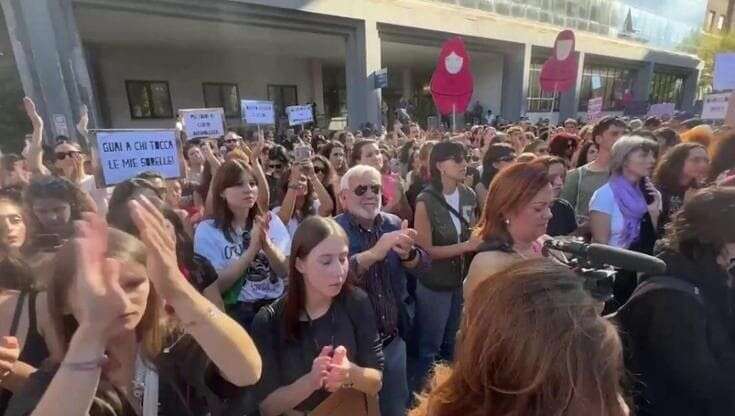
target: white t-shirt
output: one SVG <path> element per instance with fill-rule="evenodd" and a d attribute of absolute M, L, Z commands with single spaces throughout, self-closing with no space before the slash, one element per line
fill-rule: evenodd
<path fill-rule="evenodd" d="M 285 225 L 291 238 L 292 239 L 300 223 L 293 214 L 288 223 Z M 313 209 L 315 213 L 318 213 L 319 208 L 321 204 L 318 199 L 314 198 L 313 203 Z M 272 216 L 276 216 L 280 212 L 281 208 L 280 206 L 271 209 Z M 290 250 L 290 242 L 289 244 L 289 252 Z M 282 220 L 279 222 L 283 223 Z"/>
<path fill-rule="evenodd" d="M 237 232 L 232 237 L 232 242 L 228 241 L 222 231 L 214 226 L 214 220 L 210 219 L 200 222 L 196 229 L 194 241 L 194 251 L 208 259 L 218 272 L 227 267 L 241 256 L 248 249 L 244 245 L 241 233 Z M 238 296 L 238 300 L 242 302 L 251 302 L 264 299 L 274 299 L 280 296 L 284 290 L 284 282 L 280 278 L 273 282 L 267 278 L 260 280 L 246 280 Z M 289 256 L 291 240 L 286 228 L 276 215 L 272 215 L 269 224 L 268 236 L 276 247 L 282 251 L 284 255 Z M 255 260 L 248 269 L 250 272 L 254 267 L 256 273 L 262 269 Z M 261 250 L 260 254 L 265 255 Z"/>
<path fill-rule="evenodd" d="M 451 194 L 443 194 L 446 201 L 456 212 L 461 213 L 459 203 L 460 205 L 459 187 Z M 461 223 L 459 218 L 451 212 L 448 212 L 451 218 L 457 232 L 458 243 L 461 237 Z"/>
<path fill-rule="evenodd" d="M 595 211 L 609 215 L 611 219 L 611 226 L 610 239 L 608 244 L 616 247 L 627 248 L 622 241 L 622 235 L 624 227 L 624 217 L 615 199 L 612 189 L 608 183 L 596 190 L 590 200 L 589 211 Z"/>
<path fill-rule="evenodd" d="M 92 198 L 96 204 L 98 215 L 106 216 L 108 209 L 108 202 L 114 189 L 113 187 L 101 188 L 102 189 L 97 188 L 94 176 L 90 175 L 86 175 L 80 182 L 80 189 L 88 193 Z"/>

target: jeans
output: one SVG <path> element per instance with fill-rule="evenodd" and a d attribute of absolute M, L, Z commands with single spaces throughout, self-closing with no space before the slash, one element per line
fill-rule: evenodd
<path fill-rule="evenodd" d="M 382 388 L 379 394 L 379 400 L 381 416 L 405 416 L 409 398 L 409 392 L 407 379 L 406 360 L 406 343 L 400 336 L 396 336 L 388 345 L 383 348 L 384 360 L 384 367 L 382 377 Z"/>
<path fill-rule="evenodd" d="M 417 392 L 423 389 L 426 377 L 436 361 L 440 360 L 451 361 L 453 357 L 457 331 L 459 327 L 463 302 L 462 286 L 449 291 L 435 291 L 426 287 L 419 281 L 416 290 L 416 318 L 415 323 L 417 327 L 418 345 L 418 354 L 415 372 L 412 376 L 413 390 Z"/>

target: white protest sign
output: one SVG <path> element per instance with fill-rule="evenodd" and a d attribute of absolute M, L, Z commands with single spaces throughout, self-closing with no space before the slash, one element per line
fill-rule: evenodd
<path fill-rule="evenodd" d="M 202 109 L 180 109 L 179 114 L 183 122 L 184 131 L 188 139 L 192 139 L 198 137 L 218 137 L 224 135 L 224 112 L 222 108 L 206 108 Z"/>
<path fill-rule="evenodd" d="M 56 134 L 57 135 L 65 136 L 69 137 L 69 133 L 68 128 L 66 117 L 62 114 L 53 114 L 53 121 Z"/>
<path fill-rule="evenodd" d="M 266 124 L 275 124 L 275 114 L 273 102 L 269 101 L 245 100 L 241 100 L 241 112 L 246 123 L 259 125 Z"/>
<path fill-rule="evenodd" d="M 601 78 L 599 74 L 593 74 L 591 78 L 591 84 L 592 90 L 596 90 L 600 89 L 602 85 Z"/>
<path fill-rule="evenodd" d="M 590 122 L 595 121 L 601 117 L 602 113 L 603 101 L 603 97 L 595 97 L 597 98 L 592 98 L 588 100 L 587 121 Z"/>
<path fill-rule="evenodd" d="M 676 111 L 674 103 L 660 103 L 658 104 L 652 104 L 650 107 L 647 115 L 649 116 L 662 117 L 667 115 L 672 117 Z"/>
<path fill-rule="evenodd" d="M 713 88 L 718 91 L 735 89 L 735 53 L 720 53 L 715 55 L 713 82 Z"/>
<path fill-rule="evenodd" d="M 288 116 L 290 126 L 299 125 L 305 124 L 313 122 L 313 118 L 312 109 L 311 105 L 303 105 L 299 106 L 292 106 L 286 107 L 286 112 Z"/>
<path fill-rule="evenodd" d="M 95 139 L 94 148 L 98 186 L 111 186 L 131 178 L 144 171 L 154 171 L 159 173 L 166 179 L 181 177 L 181 171 L 175 130 L 134 130 L 99 130 L 95 132 Z"/>
<path fill-rule="evenodd" d="M 728 106 L 731 93 L 720 93 L 716 94 L 708 94 L 703 100 L 703 107 L 701 117 L 702 119 L 711 120 L 719 120 L 724 119 L 727 113 Z"/>

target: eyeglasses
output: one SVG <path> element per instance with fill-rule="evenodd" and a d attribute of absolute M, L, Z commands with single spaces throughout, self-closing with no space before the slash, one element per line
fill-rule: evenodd
<path fill-rule="evenodd" d="M 73 157 L 81 153 L 77 151 L 69 151 L 67 152 L 56 152 L 55 155 L 57 160 L 63 160 L 70 156 Z"/>
<path fill-rule="evenodd" d="M 223 141 L 226 143 L 236 143 L 240 141 L 237 139 L 227 139 Z"/>
<path fill-rule="evenodd" d="M 268 164 L 269 168 L 274 169 L 280 169 L 284 166 L 283 165 L 279 163 L 276 163 L 272 164 Z"/>
<path fill-rule="evenodd" d="M 373 194 L 377 195 L 380 194 L 382 187 L 381 185 L 376 184 L 374 185 L 361 185 L 357 186 L 354 190 L 354 194 L 359 197 L 359 196 L 363 196 L 367 191 L 369 189 L 371 190 Z"/>

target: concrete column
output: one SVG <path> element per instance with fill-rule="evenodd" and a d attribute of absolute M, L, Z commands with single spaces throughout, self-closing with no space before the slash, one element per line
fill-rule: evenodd
<path fill-rule="evenodd" d="M 520 117 L 526 113 L 527 105 L 526 99 L 528 94 L 532 44 L 524 44 L 512 53 L 505 54 L 503 61 L 503 70 L 502 91 L 501 106 L 500 113 L 503 118 L 510 121 L 517 121 Z M 493 114 L 497 114 L 497 109 L 493 109 Z"/>
<path fill-rule="evenodd" d="M 317 113 L 322 114 L 324 113 L 324 90 L 322 69 L 322 65 L 321 61 L 313 58 L 310 62 L 311 77 L 312 83 L 312 97 L 314 102 L 316 103 Z"/>
<path fill-rule="evenodd" d="M 685 79 L 682 91 L 681 106 L 681 110 L 686 111 L 693 111 L 695 108 L 695 102 L 697 99 L 699 78 L 701 73 L 699 69 L 691 70 Z"/>
<path fill-rule="evenodd" d="M 410 66 L 402 69 L 402 75 L 401 79 L 402 83 L 402 97 L 406 99 L 412 98 L 413 92 L 413 78 Z"/>
<path fill-rule="evenodd" d="M 642 67 L 637 70 L 633 83 L 633 99 L 636 101 L 649 101 L 651 90 L 654 73 L 654 62 L 644 62 Z"/>
<path fill-rule="evenodd" d="M 570 90 L 560 94 L 559 123 L 561 123 L 568 118 L 576 119 L 579 106 L 579 99 L 585 59 L 585 52 L 578 52 L 577 55 L 578 62 L 576 82 Z"/>
<path fill-rule="evenodd" d="M 90 129 L 97 125 L 97 108 L 80 38 L 77 28 L 71 0 L 0 0 L 6 19 L 9 35 L 25 94 L 33 98 L 45 122 L 47 135 L 45 139 L 50 142 L 56 135 L 68 135 L 73 138 L 78 138 L 75 127 L 82 103 L 89 107 L 90 121 Z"/>
<path fill-rule="evenodd" d="M 381 98 L 381 89 L 374 89 L 374 73 L 381 68 L 381 45 L 376 20 L 367 20 L 359 24 L 355 32 L 347 36 L 346 43 L 346 71 L 347 91 L 348 127 L 355 129 L 365 122 L 370 122 L 377 127 L 381 125 L 381 114 L 380 110 Z"/>

